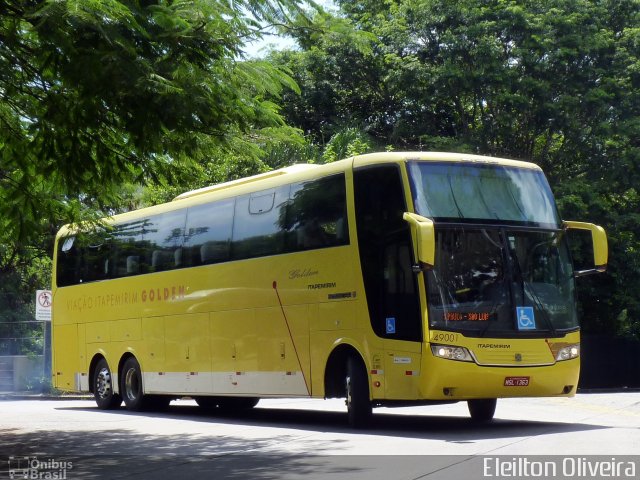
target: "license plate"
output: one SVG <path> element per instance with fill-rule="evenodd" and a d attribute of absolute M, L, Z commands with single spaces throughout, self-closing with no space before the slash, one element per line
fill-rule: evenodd
<path fill-rule="evenodd" d="M 525 387 L 529 385 L 529 377 L 505 377 L 504 384 L 504 386 L 509 387 L 513 386 L 520 387 Z"/>

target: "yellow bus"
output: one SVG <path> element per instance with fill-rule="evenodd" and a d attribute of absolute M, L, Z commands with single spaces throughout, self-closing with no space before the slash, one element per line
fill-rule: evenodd
<path fill-rule="evenodd" d="M 57 235 L 54 254 L 52 331 L 53 339 L 53 385 L 60 390 L 92 392 L 100 409 L 125 406 L 133 411 L 167 406 L 171 399 L 189 396 L 206 408 L 233 409 L 252 408 L 260 398 L 281 397 L 345 398 L 348 420 L 355 428 L 367 425 L 375 406 L 398 406 L 467 401 L 472 420 L 491 421 L 499 397 L 574 396 L 580 366 L 580 337 L 575 298 L 575 277 L 607 268 L 607 240 L 603 229 L 591 224 L 561 220 L 543 171 L 532 163 L 463 154 L 390 152 L 358 156 L 326 165 L 299 165 L 186 193 L 168 203 L 114 216 L 92 226 L 64 226 Z M 587 230 L 593 243 L 593 267 L 575 272 L 566 241 L 569 229 Z"/>

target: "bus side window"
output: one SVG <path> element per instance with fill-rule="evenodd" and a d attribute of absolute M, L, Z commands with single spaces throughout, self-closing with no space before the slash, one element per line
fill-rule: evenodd
<path fill-rule="evenodd" d="M 186 212 L 183 210 L 170 211 L 156 216 L 150 217 L 143 231 L 142 240 L 142 247 L 144 251 L 145 262 L 148 266 L 150 272 L 157 272 L 176 268 L 175 260 L 175 251 L 183 246 L 186 217 Z"/>
<path fill-rule="evenodd" d="M 235 199 L 231 198 L 212 203 L 195 206 L 188 208 L 183 247 L 174 251 L 174 259 L 175 263 L 186 267 L 226 261 L 230 259 L 230 245 L 235 203 Z"/>
<path fill-rule="evenodd" d="M 281 217 L 287 206 L 290 186 L 286 185 L 265 191 L 241 196 L 236 199 L 231 248 L 231 258 L 234 260 L 279 254 L 285 252 L 284 241 L 284 233 L 281 227 Z"/>
<path fill-rule="evenodd" d="M 296 251 L 349 244 L 347 223 L 345 182 L 344 175 L 332 175 L 316 180 L 292 185 L 283 228 L 287 233 L 287 251 Z"/>
<path fill-rule="evenodd" d="M 56 282 L 58 286 L 66 286 L 78 283 L 78 270 L 81 259 L 76 236 L 71 236 L 59 242 L 59 246 L 57 258 Z"/>
<path fill-rule="evenodd" d="M 183 248 L 181 247 L 182 248 L 177 248 L 174 252 L 174 264 L 176 268 L 181 268 L 183 265 Z"/>
<path fill-rule="evenodd" d="M 142 246 L 142 239 L 143 231 L 148 220 L 144 219 L 129 223 L 117 225 L 113 230 L 111 234 L 112 240 L 112 256 L 114 260 L 114 269 L 111 274 L 112 278 L 117 278 L 142 273 L 144 268 L 141 264 L 141 258 L 144 253 Z"/>
<path fill-rule="evenodd" d="M 167 250 L 153 250 L 152 254 L 152 258 L 151 265 L 153 271 L 161 271 L 170 269 L 175 266 L 174 260 L 174 256 L 171 251 Z"/>
<path fill-rule="evenodd" d="M 126 258 L 126 275 L 137 275 L 140 271 L 140 256 L 136 255 L 131 255 Z"/>
<path fill-rule="evenodd" d="M 200 260 L 202 264 L 218 263 L 227 260 L 229 255 L 229 246 L 228 242 L 221 242 L 209 241 L 211 242 L 206 242 L 200 246 Z"/>

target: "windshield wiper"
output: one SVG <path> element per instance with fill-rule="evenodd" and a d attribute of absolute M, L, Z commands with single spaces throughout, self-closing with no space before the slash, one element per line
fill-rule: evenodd
<path fill-rule="evenodd" d="M 452 199 L 457 210 L 458 210 L 459 218 L 465 218 L 457 202 L 455 194 L 453 187 L 451 183 L 451 175 L 447 175 L 447 177 L 451 193 Z"/>
<path fill-rule="evenodd" d="M 495 242 L 488 233 L 486 229 L 482 229 L 482 233 L 485 238 L 489 242 L 500 251 L 500 255 L 502 259 L 503 265 L 505 262 L 505 258 L 504 241 L 503 239 L 502 244 Z M 485 327 L 481 331 L 479 336 L 483 338 L 488 331 L 491 326 L 491 318 L 497 310 L 499 303 L 499 298 L 495 298 L 489 312 L 489 318 Z M 504 288 L 506 287 L 506 280 L 503 276 L 501 292 L 505 292 Z"/>

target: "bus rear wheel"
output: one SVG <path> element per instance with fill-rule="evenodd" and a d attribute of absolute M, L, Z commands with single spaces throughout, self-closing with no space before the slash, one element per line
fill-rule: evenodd
<path fill-rule="evenodd" d="M 106 410 L 118 408 L 122 402 L 122 398 L 114 392 L 112 376 L 106 359 L 102 358 L 97 364 L 93 376 L 93 390 L 94 396 L 97 406 L 101 409 Z"/>
<path fill-rule="evenodd" d="M 352 356 L 347 359 L 345 385 L 347 410 L 349 423 L 352 428 L 365 428 L 369 425 L 372 414 L 372 405 L 369 395 L 369 385 L 368 376 L 365 368 L 361 361 Z"/>
<path fill-rule="evenodd" d="M 204 410 L 214 410 L 218 408 L 218 397 L 208 396 L 200 396 L 194 398 L 199 407 Z"/>
<path fill-rule="evenodd" d="M 148 401 L 143 393 L 142 372 L 139 364 L 135 357 L 129 357 L 124 363 L 121 376 L 121 392 L 127 409 L 133 411 L 140 411 L 146 408 Z"/>
<path fill-rule="evenodd" d="M 488 423 L 493 419 L 497 403 L 497 399 L 480 399 L 468 400 L 467 402 L 472 421 L 479 423 Z"/>

